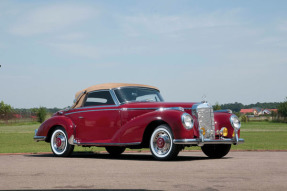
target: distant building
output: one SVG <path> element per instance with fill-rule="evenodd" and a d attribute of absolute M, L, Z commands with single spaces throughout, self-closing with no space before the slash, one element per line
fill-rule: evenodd
<path fill-rule="evenodd" d="M 278 112 L 278 109 L 266 109 L 262 110 L 261 114 L 264 115 L 269 115 L 273 112 L 272 111 L 276 113 Z"/>
<path fill-rule="evenodd" d="M 250 109 L 242 109 L 241 108 L 240 113 L 247 115 L 245 114 L 252 114 L 256 116 L 263 115 L 269 115 L 273 112 L 272 111 L 277 113 L 278 111 L 278 109 L 266 109 L 256 108 L 252 108 Z"/>
<path fill-rule="evenodd" d="M 242 109 L 241 108 L 240 113 L 247 115 L 245 114 L 249 114 L 258 115 L 258 114 L 257 110 L 253 108 L 254 109 Z"/>

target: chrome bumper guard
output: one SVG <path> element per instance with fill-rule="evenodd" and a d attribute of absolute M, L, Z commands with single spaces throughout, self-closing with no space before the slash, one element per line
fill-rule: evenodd
<path fill-rule="evenodd" d="M 36 135 L 38 130 L 36 129 L 35 128 L 35 133 L 34 140 L 37 142 L 41 141 L 45 141 L 46 139 L 46 137 L 44 136 L 38 136 Z"/>

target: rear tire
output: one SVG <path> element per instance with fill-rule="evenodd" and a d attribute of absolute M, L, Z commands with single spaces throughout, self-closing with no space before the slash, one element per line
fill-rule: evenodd
<path fill-rule="evenodd" d="M 64 128 L 62 127 L 57 127 L 54 131 L 51 137 L 50 143 L 51 147 L 51 149 L 54 155 L 58 157 L 66 157 L 71 155 L 74 149 L 74 145 L 69 144 L 66 132 Z"/>
<path fill-rule="evenodd" d="M 168 126 L 166 125 L 161 125 L 157 127 L 152 134 L 150 140 L 150 150 L 152 154 L 155 159 L 164 161 L 168 160 L 172 160 L 176 158 L 178 154 L 182 147 L 179 146 L 173 143 L 173 136 L 172 132 Z"/>
<path fill-rule="evenodd" d="M 206 155 L 211 158 L 221 158 L 228 154 L 230 150 L 231 146 L 231 144 L 219 144 L 215 145 L 205 145 L 201 147 L 201 148 L 205 155 Z"/>
<path fill-rule="evenodd" d="M 122 154 L 125 150 L 126 149 L 125 147 L 115 146 L 107 146 L 109 147 L 105 147 L 106 151 L 111 155 L 114 156 L 118 156 Z"/>

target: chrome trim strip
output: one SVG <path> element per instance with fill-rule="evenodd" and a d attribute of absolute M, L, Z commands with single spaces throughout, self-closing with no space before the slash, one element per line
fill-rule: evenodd
<path fill-rule="evenodd" d="M 115 110 L 116 111 L 121 109 L 99 109 L 97 110 L 90 110 L 78 111 L 64 114 L 67 115 L 68 115 L 76 113 L 90 112 L 95 111 L 110 111 Z"/>
<path fill-rule="evenodd" d="M 100 106 L 92 106 L 84 107 L 74 108 L 74 110 L 81 109 L 94 108 L 99 108 L 112 107 L 119 107 L 116 105 L 102 105 Z"/>
<path fill-rule="evenodd" d="M 121 110 L 126 110 L 124 111 L 129 110 L 156 110 L 160 108 L 124 108 Z"/>
<path fill-rule="evenodd" d="M 34 140 L 37 142 L 41 141 L 45 141 L 46 140 L 46 136 L 34 136 Z"/>
<path fill-rule="evenodd" d="M 183 111 L 183 112 L 185 111 L 180 108 L 182 107 L 160 107 L 156 108 L 124 108 L 121 110 L 154 110 L 159 111 L 172 110 L 176 110 Z M 185 109 L 184 107 L 183 109 Z"/>
<path fill-rule="evenodd" d="M 80 145 L 84 146 L 82 145 L 95 146 L 129 146 L 138 145 L 142 144 L 140 142 L 126 143 L 79 143 L 76 141 L 74 141 L 74 144 L 81 146 Z"/>
<path fill-rule="evenodd" d="M 166 107 L 161 107 L 156 110 L 157 111 L 162 111 L 169 110 L 173 110 L 184 111 L 184 108 L 180 107 L 170 107 L 164 108 Z"/>
<path fill-rule="evenodd" d="M 69 113 L 64 114 L 66 115 L 70 115 L 71 114 L 83 112 L 96 111 L 114 110 L 121 110 L 125 111 L 130 110 L 155 110 L 160 111 L 161 109 L 164 110 L 178 110 L 182 111 L 182 110 L 175 108 L 177 107 L 167 108 L 163 108 L 159 107 L 161 108 L 124 108 L 118 109 L 120 108 L 116 109 L 103 109 L 93 110 L 77 111 Z M 105 106 L 95 106 L 87 107 L 75 108 L 76 109 L 96 108 L 94 109 L 98 108 L 115 107 L 119 107 L 116 105 L 107 105 Z"/>
<path fill-rule="evenodd" d="M 202 140 L 201 138 L 197 139 L 174 139 L 173 142 L 175 144 L 187 144 L 187 145 L 191 144 L 195 144 L 201 146 L 203 146 L 205 144 L 239 144 L 244 143 L 244 139 L 238 139 L 238 137 L 234 138 L 236 139 L 224 139 L 218 140 L 204 139 Z"/>
<path fill-rule="evenodd" d="M 77 111 L 69 113 L 64 114 L 66 115 L 70 115 L 71 114 L 84 112 L 97 111 L 102 111 L 117 110 L 121 110 L 125 111 L 130 110 L 156 110 L 160 111 L 161 108 L 123 108 L 119 109 L 121 108 L 115 109 L 96 109 L 97 108 L 113 107 L 119 107 L 115 105 L 111 105 L 109 106 L 96 106 L 86 107 L 77 108 L 75 109 L 79 109 L 94 108 L 97 110 L 91 110 Z M 178 109 L 172 108 L 163 108 L 163 110 L 172 110 L 172 109 L 176 110 Z"/>

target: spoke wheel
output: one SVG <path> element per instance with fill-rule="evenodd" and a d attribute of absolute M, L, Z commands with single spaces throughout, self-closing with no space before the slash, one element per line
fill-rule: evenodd
<path fill-rule="evenodd" d="M 50 141 L 52 152 L 53 152 L 55 156 L 68 156 L 73 152 L 74 146 L 69 144 L 68 141 L 66 133 L 64 129 L 65 128 L 59 127 L 57 128 L 56 128 L 51 137 L 51 141 Z"/>
<path fill-rule="evenodd" d="M 150 148 L 151 152 L 154 157 L 155 158 L 159 160 L 171 160 L 175 158 L 178 154 L 180 150 L 180 148 L 176 145 L 173 142 L 173 136 L 171 131 L 169 127 L 165 125 L 161 125 L 157 127 L 152 134 L 150 140 Z"/>
<path fill-rule="evenodd" d="M 230 150 L 231 146 L 231 144 L 219 144 L 215 145 L 205 145 L 201 147 L 202 150 L 205 154 L 206 155 L 211 158 L 221 158 L 228 154 Z"/>

